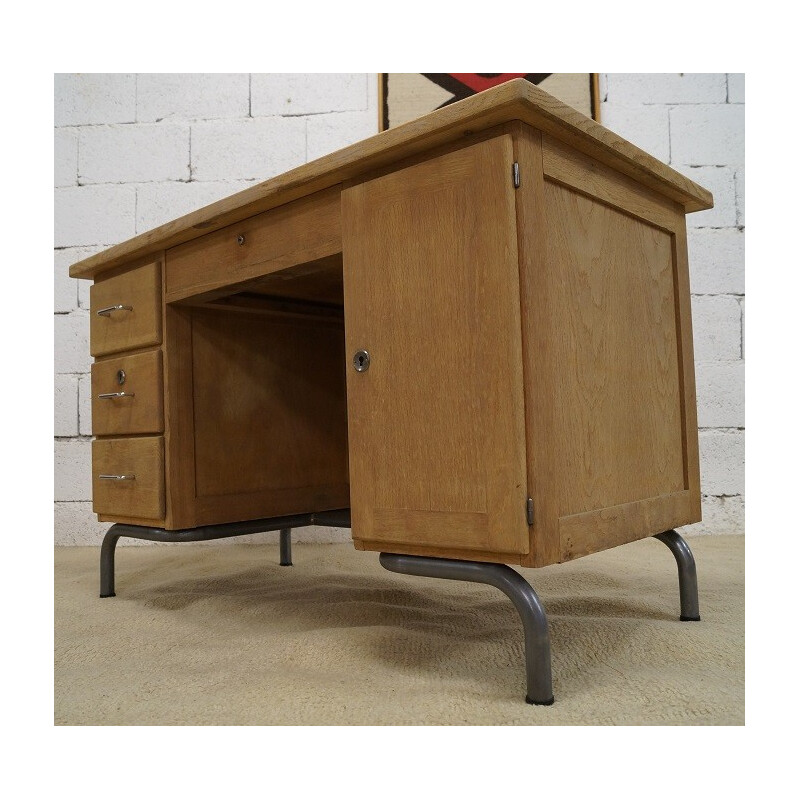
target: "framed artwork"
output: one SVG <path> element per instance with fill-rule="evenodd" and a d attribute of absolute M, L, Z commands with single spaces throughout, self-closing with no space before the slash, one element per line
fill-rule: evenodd
<path fill-rule="evenodd" d="M 379 73 L 379 122 L 381 131 L 409 121 L 437 109 L 514 78 L 523 78 L 538 86 L 579 111 L 599 121 L 599 98 L 597 73 Z"/>

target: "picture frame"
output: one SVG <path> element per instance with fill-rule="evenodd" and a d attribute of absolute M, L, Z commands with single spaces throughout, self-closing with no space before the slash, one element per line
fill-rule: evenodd
<path fill-rule="evenodd" d="M 494 86 L 515 78 L 526 79 L 595 120 L 599 122 L 599 90 L 598 73 L 378 73 L 379 121 L 379 131 L 386 130 Z"/>

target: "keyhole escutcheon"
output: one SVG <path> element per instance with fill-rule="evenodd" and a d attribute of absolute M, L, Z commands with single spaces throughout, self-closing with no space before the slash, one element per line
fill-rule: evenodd
<path fill-rule="evenodd" d="M 370 365 L 370 356 L 367 350 L 358 350 L 353 357 L 353 365 L 356 371 L 361 373 L 367 371 Z"/>

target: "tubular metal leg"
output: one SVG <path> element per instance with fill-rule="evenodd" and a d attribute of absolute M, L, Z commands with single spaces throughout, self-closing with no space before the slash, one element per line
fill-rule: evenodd
<path fill-rule="evenodd" d="M 115 549 L 118 540 L 123 534 L 117 530 L 118 525 L 112 525 L 105 535 L 101 546 L 100 567 L 100 598 L 115 597 Z"/>
<path fill-rule="evenodd" d="M 280 566 L 292 566 L 291 543 L 291 528 L 284 528 L 280 530 Z"/>
<path fill-rule="evenodd" d="M 680 621 L 700 621 L 697 577 L 694 557 L 686 541 L 673 529 L 654 536 L 669 548 L 675 557 L 678 568 L 681 612 Z"/>
<path fill-rule="evenodd" d="M 207 541 L 275 530 L 281 530 L 281 565 L 291 565 L 291 528 L 311 525 L 330 525 L 340 527 L 350 527 L 350 509 L 341 509 L 323 512 L 299 514 L 190 528 L 171 531 L 162 528 L 116 523 L 106 533 L 101 549 L 101 597 L 115 597 L 114 554 L 118 539 L 123 536 L 142 540 L 174 543 Z"/>
<path fill-rule="evenodd" d="M 524 578 L 508 566 L 499 564 L 438 558 L 380 553 L 380 563 L 387 570 L 403 574 L 458 580 L 489 584 L 505 593 L 513 603 L 521 617 L 524 626 L 527 682 L 526 702 L 533 704 L 550 706 L 554 701 L 552 686 L 550 643 L 547 619 L 544 609 L 536 593 Z"/>

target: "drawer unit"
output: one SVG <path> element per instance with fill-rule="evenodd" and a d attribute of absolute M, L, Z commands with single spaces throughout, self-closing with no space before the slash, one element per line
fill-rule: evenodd
<path fill-rule="evenodd" d="M 162 335 L 161 316 L 161 278 L 160 263 L 154 262 L 95 283 L 90 289 L 91 320 L 90 325 L 91 355 L 96 357 L 112 353 L 160 344 Z"/>
<path fill-rule="evenodd" d="M 162 520 L 165 512 L 164 487 L 164 440 L 160 435 L 147 437 L 99 439 L 92 442 L 93 511 L 98 514 L 154 520 Z"/>
<path fill-rule="evenodd" d="M 160 350 L 104 359 L 93 364 L 91 371 L 92 411 L 93 434 L 97 436 L 124 434 L 160 433 L 164 430 L 162 356 Z"/>

